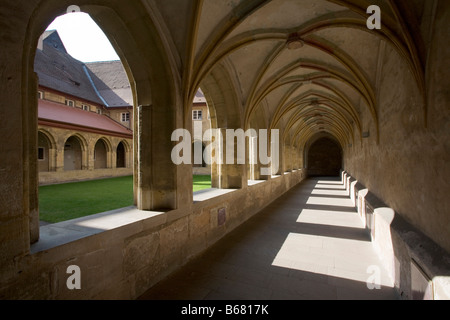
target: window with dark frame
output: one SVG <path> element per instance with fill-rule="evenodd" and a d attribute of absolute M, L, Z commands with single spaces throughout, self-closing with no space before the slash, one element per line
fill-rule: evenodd
<path fill-rule="evenodd" d="M 193 110 L 193 120 L 202 120 L 202 111 L 200 110 Z"/>
<path fill-rule="evenodd" d="M 130 113 L 122 113 L 121 116 L 121 121 L 124 122 L 129 122 L 130 120 Z"/>

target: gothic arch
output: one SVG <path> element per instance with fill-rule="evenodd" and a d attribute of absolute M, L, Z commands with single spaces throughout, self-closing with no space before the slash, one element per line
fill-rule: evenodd
<path fill-rule="evenodd" d="M 154 13 L 151 8 L 145 7 L 139 2 L 131 2 L 92 0 L 83 0 L 76 3 L 82 11 L 88 13 L 104 32 L 117 52 L 123 63 L 133 91 L 135 119 L 134 131 L 142 131 L 138 135 L 142 140 L 151 141 L 152 146 L 135 143 L 135 158 L 140 159 L 134 163 L 135 202 L 140 209 L 147 210 L 161 208 L 176 208 L 177 204 L 176 191 L 177 171 L 170 161 L 170 134 L 177 125 L 176 113 L 181 110 L 181 102 L 175 98 L 179 85 L 176 62 L 168 35 L 164 35 L 161 26 L 161 17 Z M 73 2 L 69 0 L 44 0 L 36 4 L 26 24 L 27 33 L 23 43 L 22 93 L 24 92 L 22 107 L 25 128 L 23 139 L 27 155 L 31 162 L 35 162 L 36 147 L 29 144 L 37 133 L 37 102 L 36 96 L 37 79 L 34 73 L 34 58 L 39 38 L 46 28 L 56 17 L 66 13 Z M 35 242 L 38 237 L 37 219 L 33 219 L 32 234 L 30 242 Z M 38 188 L 26 189 L 23 197 L 32 199 L 36 198 Z M 33 181 L 39 179 L 27 165 L 23 170 L 25 175 Z M 158 177 L 152 174 L 150 168 L 157 165 L 164 168 Z M 167 141 L 155 141 L 153 132 L 158 132 Z M 31 201 L 30 212 L 38 213 L 36 201 Z M 149 14 L 142 15 L 143 11 Z M 138 121 L 142 126 L 137 126 Z"/>

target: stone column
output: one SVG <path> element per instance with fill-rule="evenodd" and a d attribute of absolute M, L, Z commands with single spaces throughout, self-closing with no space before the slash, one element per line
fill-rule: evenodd
<path fill-rule="evenodd" d="M 146 105 L 137 107 L 137 130 L 135 138 L 137 141 L 137 181 L 136 194 L 137 206 L 140 210 L 155 211 L 165 211 L 176 209 L 177 205 L 177 191 L 176 174 L 177 170 L 176 166 L 171 159 L 171 153 L 173 145 L 171 141 L 171 136 L 174 124 L 170 110 L 150 105 Z"/>
<path fill-rule="evenodd" d="M 109 167 L 108 165 L 108 168 L 116 169 L 117 167 L 117 150 L 113 148 L 110 153 L 111 154 L 110 159 L 111 159 L 111 163 Z"/>
<path fill-rule="evenodd" d="M 227 137 L 227 129 L 220 128 L 222 129 L 215 129 L 215 133 L 212 144 L 212 156 L 213 160 L 212 167 L 212 187 L 222 189 L 241 189 L 246 183 L 247 177 L 245 161 L 245 144 L 244 147 L 244 154 L 240 154 L 238 151 L 238 144 L 231 137 Z"/>
<path fill-rule="evenodd" d="M 248 179 L 251 180 L 258 180 L 259 178 L 258 154 L 257 151 L 258 151 L 257 144 L 257 137 L 250 137 L 246 142 L 246 151 L 247 157 L 246 162 L 248 165 Z"/>
<path fill-rule="evenodd" d="M 95 144 L 91 145 L 93 143 L 88 141 L 88 145 L 86 145 L 86 149 L 84 152 L 82 146 L 82 170 L 95 170 Z"/>
<path fill-rule="evenodd" d="M 28 166 L 28 177 L 25 177 L 26 184 L 24 188 L 28 188 L 29 198 L 29 235 L 31 244 L 37 242 L 39 239 L 39 198 L 38 194 L 39 184 L 38 163 L 37 159 L 38 133 L 38 127 L 36 119 L 38 118 L 38 107 L 30 107 L 27 113 L 27 117 L 26 122 L 28 126 L 25 130 L 27 130 L 27 136 L 28 140 L 26 146 L 27 151 L 24 156 L 25 163 L 24 166 L 24 171 L 27 171 Z M 37 91 L 33 90 L 32 92 L 27 92 L 25 100 L 28 106 L 32 106 L 37 105 L 36 102 L 38 100 Z M 37 87 L 38 81 L 37 75 L 33 74 L 32 83 L 33 81 L 33 87 Z"/>
<path fill-rule="evenodd" d="M 49 170 L 50 172 L 54 172 L 57 171 L 57 160 L 58 152 L 56 148 L 55 147 L 57 146 L 53 146 L 51 145 L 49 149 Z"/>
<path fill-rule="evenodd" d="M 65 140 L 63 140 L 59 138 L 57 142 L 56 150 L 55 151 L 56 155 L 55 156 L 56 160 L 55 171 L 58 172 L 63 172 L 64 170 L 64 156 Z"/>
<path fill-rule="evenodd" d="M 272 170 L 272 174 L 275 175 L 283 175 L 286 171 L 287 166 L 286 161 L 286 154 L 287 148 L 284 143 L 285 142 L 280 141 L 278 146 L 278 150 L 274 150 L 277 146 L 275 141 L 271 141 L 271 150 L 272 164 L 271 162 Z M 276 163 L 275 156 L 276 158 L 276 153 L 278 153 L 278 163 Z"/>

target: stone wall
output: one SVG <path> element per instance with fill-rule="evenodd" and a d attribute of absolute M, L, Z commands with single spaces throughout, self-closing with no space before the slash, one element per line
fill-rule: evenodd
<path fill-rule="evenodd" d="M 436 243 L 390 208 L 378 198 L 368 188 L 343 171 L 343 180 L 351 198 L 372 240 L 375 249 L 383 263 L 383 267 L 387 270 L 396 289 L 401 299 L 408 300 L 414 299 L 419 300 L 450 300 L 450 255 Z"/>
<path fill-rule="evenodd" d="M 133 143 L 132 139 L 128 139 L 112 136 L 45 126 L 39 126 L 39 131 L 41 136 L 46 138 L 49 144 L 47 152 L 48 158 L 48 172 L 39 172 L 39 185 L 60 183 L 124 176 L 133 174 L 132 163 L 132 147 Z M 64 158 L 65 142 L 71 137 L 75 137 L 81 146 L 81 170 L 64 171 Z M 95 145 L 100 141 L 104 143 L 106 149 L 105 160 L 106 168 L 96 169 L 96 160 L 94 156 Z M 125 148 L 125 168 L 117 168 L 117 147 L 121 142 Z"/>
<path fill-rule="evenodd" d="M 133 299 L 138 297 L 153 285 L 198 255 L 284 193 L 302 181 L 306 174 L 299 170 L 238 190 L 231 191 L 221 196 L 193 203 L 191 207 L 165 212 L 145 212 L 131 208 L 93 216 L 89 219 L 84 219 L 75 224 L 70 221 L 48 227 L 55 232 L 49 232 L 50 236 L 66 228 L 59 245 L 51 240 L 43 232 L 42 239 L 31 248 L 31 253 L 15 260 L 13 269 L 2 269 L 0 295 L 0 299 Z M 82 290 L 69 290 L 66 285 L 68 277 L 67 268 L 72 265 L 80 266 Z M 67 240 L 76 230 L 85 235 L 73 240 Z M 67 227 L 71 222 L 73 227 Z"/>
<path fill-rule="evenodd" d="M 74 182 L 84 181 L 116 177 L 129 176 L 133 175 L 133 172 L 131 168 L 116 168 L 114 169 L 107 169 L 85 170 L 80 170 L 57 172 L 41 172 L 39 175 L 39 183 L 41 186 L 54 184 Z"/>
<path fill-rule="evenodd" d="M 429 39 L 430 47 L 430 55 L 426 64 L 426 92 L 422 92 L 403 59 L 392 49 L 387 47 L 380 54 L 383 66 L 379 73 L 379 85 L 377 89 L 377 109 L 379 120 L 379 139 L 373 126 L 370 131 L 370 137 L 364 138 L 345 150 L 345 170 L 368 188 L 408 222 L 420 230 L 448 252 L 450 252 L 450 199 L 447 194 L 450 189 L 450 152 L 450 112 L 449 69 L 450 51 L 448 47 L 439 44 L 446 40 L 450 31 L 450 2 L 439 1 L 433 36 Z"/>

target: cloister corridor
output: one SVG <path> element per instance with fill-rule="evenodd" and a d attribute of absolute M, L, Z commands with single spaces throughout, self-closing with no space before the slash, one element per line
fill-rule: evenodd
<path fill-rule="evenodd" d="M 332 300 L 450 300 L 450 45 L 450 4 L 449 0 L 164 0 L 76 0 L 2 0 L 0 5 L 2 49 L 0 53 L 0 111 L 3 121 L 0 131 L 0 300 L 158 300 L 199 300 L 207 304 L 216 299 L 297 300 L 317 299 Z M 39 184 L 54 183 L 55 175 L 68 182 L 109 177 L 117 173 L 133 177 L 133 197 L 128 207 L 42 226 Z M 103 69 L 65 54 L 53 37 L 45 44 L 43 35 L 56 17 L 88 14 L 108 39 L 120 59 Z M 194 165 L 204 147 L 211 164 L 211 190 L 199 193 L 192 191 Z M 114 93 L 127 89 L 130 100 L 121 105 Z M 109 107 L 114 126 L 102 126 Z M 201 90 L 206 113 L 195 105 Z M 205 119 L 215 135 L 203 131 Z M 70 110 L 64 116 L 54 110 Z M 112 104 L 103 93 L 118 103 Z"/>
<path fill-rule="evenodd" d="M 311 178 L 299 184 L 221 240 L 199 257 L 142 295 L 139 299 L 146 300 L 304 300 L 376 299 L 389 300 L 398 298 L 387 272 L 383 268 L 370 240 L 370 236 L 356 211 L 342 182 L 337 178 Z M 371 269 L 380 271 L 381 287 L 370 290 L 367 282 L 371 275 Z"/>

